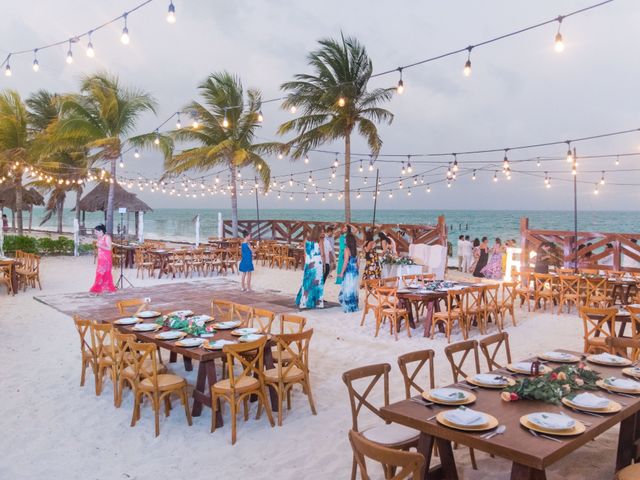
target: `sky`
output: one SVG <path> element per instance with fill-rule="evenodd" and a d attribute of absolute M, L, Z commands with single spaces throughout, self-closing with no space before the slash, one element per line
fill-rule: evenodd
<path fill-rule="evenodd" d="M 473 44 L 598 2 L 591 0 L 516 2 L 505 0 L 426 2 L 398 0 L 391 3 L 374 0 L 303 2 L 291 0 L 251 1 L 175 0 L 176 24 L 165 21 L 169 0 L 155 0 L 127 18 L 131 41 L 127 47 L 120 43 L 121 21 L 92 35 L 96 56 L 90 60 L 84 53 L 86 38 L 73 46 L 75 62 L 65 63 L 67 44 L 38 53 L 40 71 L 31 70 L 32 54 L 11 57 L 12 77 L 0 76 L 0 88 L 17 89 L 24 97 L 40 88 L 62 93 L 76 90 L 83 75 L 104 69 L 119 76 L 123 84 L 150 92 L 158 101 L 157 115 L 147 114 L 139 120 L 138 133 L 149 132 L 197 96 L 197 84 L 212 72 L 226 70 L 241 77 L 245 87 L 260 88 L 264 99 L 281 97 L 280 85 L 298 73 L 311 73 L 305 58 L 321 38 L 350 34 L 366 46 L 376 72 L 383 71 Z M 640 10 L 634 0 L 619 0 L 563 21 L 561 30 L 566 48 L 561 54 L 553 51 L 557 23 L 472 50 L 472 73 L 468 78 L 462 74 L 466 53 L 404 70 L 405 91 L 385 105 L 396 116 L 392 124 L 379 126 L 385 154 L 448 152 L 496 148 L 561 140 L 639 127 L 637 37 Z M 554 179 L 548 190 L 543 183 L 544 171 L 563 171 L 553 177 L 570 179 L 570 165 L 563 161 L 524 164 L 518 167 L 539 176 L 519 174 L 493 182 L 494 171 L 479 171 L 474 182 L 469 174 L 460 176 L 449 189 L 445 184 L 447 164 L 421 164 L 414 158 L 412 175 L 436 168 L 406 194 L 413 180 L 403 180 L 404 189 L 379 196 L 378 209 L 571 209 L 573 204 L 573 183 Z M 0 20 L 0 53 L 33 48 L 80 34 L 131 9 L 142 0 L 59 0 L 55 2 L 24 0 L 5 5 Z M 632 172 L 640 159 L 630 155 L 615 165 L 615 158 L 580 159 L 579 168 L 579 202 L 581 210 L 637 210 L 640 172 Z M 579 156 L 640 153 L 640 132 L 575 144 Z M 229 207 L 229 196 L 209 196 L 189 199 L 135 190 L 152 208 Z M 306 180 L 310 169 L 329 167 L 335 156 L 311 152 L 309 164 L 270 158 L 271 172 L 285 182 L 290 173 L 301 172 L 297 179 Z M 280 200 L 273 193 L 260 201 L 263 208 L 342 208 L 336 194 L 324 202 L 313 194 L 307 203 L 299 193 L 290 202 L 287 184 Z M 145 151 L 139 160 L 127 153 L 123 176 L 157 178 L 162 174 L 162 158 L 158 152 Z M 275 134 L 279 124 L 293 116 L 277 102 L 263 105 L 264 123 L 258 135 L 262 139 L 288 140 Z M 566 144 L 508 153 L 511 160 L 566 155 Z M 457 156 L 462 171 L 471 167 L 469 161 L 492 162 L 501 171 L 503 152 L 473 156 Z M 399 187 L 400 164 L 379 161 L 380 174 L 393 189 Z M 353 167 L 352 189 L 372 187 L 373 179 L 365 163 L 365 174 Z M 392 87 L 398 82 L 397 73 L 371 80 L 371 87 Z M 371 208 L 373 201 L 370 193 L 352 201 L 352 208 Z M 329 187 L 326 172 L 314 174 L 320 187 L 335 188 L 340 174 Z M 245 193 L 239 200 L 240 207 L 251 208 L 255 199 Z M 367 153 L 366 144 L 356 136 L 352 151 Z M 323 145 L 325 150 L 343 152 L 343 144 Z M 605 169 L 606 183 L 593 192 Z M 438 157 L 428 161 L 449 162 L 453 157 Z M 253 172 L 247 170 L 243 178 L 253 178 Z"/>

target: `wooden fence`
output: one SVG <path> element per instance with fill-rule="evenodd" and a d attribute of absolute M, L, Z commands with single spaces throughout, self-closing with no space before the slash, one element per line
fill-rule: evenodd
<path fill-rule="evenodd" d="M 280 220 L 239 220 L 238 225 L 239 231 L 249 231 L 254 239 L 272 239 L 285 242 L 302 242 L 313 228 L 317 226 L 324 229 L 330 226 L 339 227 L 343 224 L 336 222 Z M 376 224 L 375 233 L 383 231 L 395 240 L 399 252 L 408 252 L 410 243 L 415 243 L 447 245 L 447 230 L 444 216 L 439 216 L 437 225 L 385 224 Z M 355 235 L 360 245 L 364 241 L 364 230 L 370 228 L 371 224 L 357 223 L 350 223 L 359 230 Z M 223 220 L 223 236 L 228 237 L 232 236 L 232 220 Z"/>
<path fill-rule="evenodd" d="M 640 272 L 640 246 L 636 242 L 640 237 L 639 233 L 577 232 L 577 242 L 574 231 L 540 230 L 529 229 L 529 218 L 523 217 L 520 223 L 521 242 L 522 252 L 521 259 L 529 259 L 531 251 L 537 251 L 542 242 L 552 242 L 562 250 L 562 262 L 564 267 L 573 267 L 575 263 L 576 245 L 577 249 L 578 265 L 585 268 L 589 267 L 604 270 Z"/>

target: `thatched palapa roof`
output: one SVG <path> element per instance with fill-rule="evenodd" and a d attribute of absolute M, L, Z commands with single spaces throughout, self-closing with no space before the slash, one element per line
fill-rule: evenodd
<path fill-rule="evenodd" d="M 109 183 L 105 182 L 100 182 L 96 187 L 82 198 L 79 203 L 79 207 L 81 211 L 93 212 L 98 211 L 106 211 L 108 199 Z M 116 212 L 118 208 L 127 208 L 127 211 L 134 212 L 142 211 L 143 212 L 153 211 L 146 203 L 141 200 L 133 193 L 128 192 L 117 183 L 115 183 L 114 198 L 113 207 Z"/>
<path fill-rule="evenodd" d="M 29 210 L 31 206 L 40 206 L 44 205 L 44 198 L 38 191 L 33 188 L 28 189 L 21 185 L 22 195 L 22 210 Z M 16 185 L 8 185 L 0 188 L 0 206 L 15 211 L 16 209 Z"/>

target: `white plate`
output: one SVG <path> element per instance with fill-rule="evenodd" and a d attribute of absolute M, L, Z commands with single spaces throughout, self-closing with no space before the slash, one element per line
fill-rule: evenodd
<path fill-rule="evenodd" d="M 186 338 L 176 342 L 176 345 L 184 347 L 197 347 L 203 344 L 206 340 L 201 338 L 191 337 L 193 338 Z"/>
<path fill-rule="evenodd" d="M 249 334 L 239 337 L 239 341 L 244 343 L 251 342 L 261 339 L 264 335 L 262 334 Z"/>
<path fill-rule="evenodd" d="M 171 331 L 166 331 L 158 333 L 156 336 L 156 338 L 164 340 L 171 340 L 178 339 L 184 336 L 184 332 L 177 330 L 169 330 Z"/>
<path fill-rule="evenodd" d="M 255 334 L 259 332 L 259 328 L 238 328 L 240 329 L 233 330 L 231 333 L 232 335 L 241 336 L 253 334 Z"/>
<path fill-rule="evenodd" d="M 170 316 L 172 315 L 176 316 L 180 316 L 185 317 L 193 315 L 194 312 L 191 310 L 177 310 L 166 314 Z"/>
<path fill-rule="evenodd" d="M 139 322 L 140 321 L 138 318 L 132 317 L 125 317 L 127 318 L 122 318 L 115 321 L 114 324 L 123 325 L 131 325 Z"/>
<path fill-rule="evenodd" d="M 450 388 L 440 388 L 429 391 L 429 395 L 434 398 L 438 400 L 453 402 L 467 400 L 468 396 L 466 392 L 460 389 Z"/>
<path fill-rule="evenodd" d="M 480 426 L 486 424 L 488 420 L 486 415 L 484 413 L 466 410 L 468 412 L 470 412 L 469 418 L 471 418 L 471 421 L 466 421 L 461 419 L 461 411 L 457 409 L 447 411 L 444 415 L 444 418 L 448 421 L 455 425 L 466 427 Z"/>
<path fill-rule="evenodd" d="M 565 362 L 572 361 L 577 361 L 581 360 L 577 356 L 564 352 L 551 351 L 547 351 L 540 356 L 544 358 L 550 360 L 556 360 Z"/>
<path fill-rule="evenodd" d="M 232 341 L 222 339 L 220 340 L 210 341 L 209 344 L 209 348 L 213 349 L 214 350 L 222 350 L 225 345 L 233 344 L 237 343 Z"/>
<path fill-rule="evenodd" d="M 202 321 L 206 323 L 207 322 L 213 319 L 214 318 L 208 315 L 195 315 L 190 318 L 193 322 Z"/>
<path fill-rule="evenodd" d="M 133 330 L 143 332 L 147 332 L 156 330 L 158 327 L 158 325 L 154 323 L 138 323 L 131 329 Z"/>
<path fill-rule="evenodd" d="M 241 324 L 241 322 L 237 321 L 227 321 L 223 322 L 218 322 L 213 324 L 213 328 L 220 330 L 229 330 L 235 328 Z"/>
<path fill-rule="evenodd" d="M 484 373 L 474 375 L 473 379 L 479 383 L 487 385 L 497 385 L 495 386 L 504 385 L 508 385 L 508 381 L 506 377 L 498 374 Z"/>
<path fill-rule="evenodd" d="M 157 311 L 146 310 L 138 313 L 135 315 L 140 318 L 152 318 L 157 317 L 161 315 L 161 313 Z"/>
<path fill-rule="evenodd" d="M 556 413 L 546 412 L 535 412 L 527 415 L 528 421 L 541 428 L 549 430 L 565 430 L 573 428 L 575 425 L 575 420 L 568 416 Z"/>

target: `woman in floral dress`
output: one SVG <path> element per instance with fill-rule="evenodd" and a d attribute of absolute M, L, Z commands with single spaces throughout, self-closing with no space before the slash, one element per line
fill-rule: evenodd
<path fill-rule="evenodd" d="M 322 252 L 323 246 L 320 240 L 320 232 L 318 227 L 314 227 L 305 242 L 305 261 L 302 286 L 300 288 L 296 298 L 296 304 L 300 309 L 323 308 L 323 273 Z"/>
<path fill-rule="evenodd" d="M 113 282 L 112 271 L 112 244 L 110 236 L 106 234 L 106 229 L 104 225 L 97 225 L 94 230 L 97 238 L 96 248 L 98 249 L 96 274 L 94 283 L 90 290 L 91 293 L 115 292 L 116 288 Z"/>
<path fill-rule="evenodd" d="M 365 264 L 362 276 L 362 280 L 376 279 L 380 279 L 382 274 L 381 271 L 379 255 L 376 250 L 376 244 L 374 240 L 373 232 L 368 229 L 365 233 L 365 244 L 363 248 L 365 255 Z"/>
<path fill-rule="evenodd" d="M 344 265 L 342 271 L 338 273 L 343 278 L 338 299 L 345 313 L 354 312 L 358 310 L 358 261 L 356 241 L 354 235 L 349 231 L 345 238 L 345 250 Z"/>
<path fill-rule="evenodd" d="M 501 242 L 500 238 L 496 238 L 494 246 L 491 251 L 491 255 L 487 264 L 481 271 L 485 278 L 498 280 L 502 278 L 503 274 L 502 267 L 502 256 L 504 249 Z"/>

